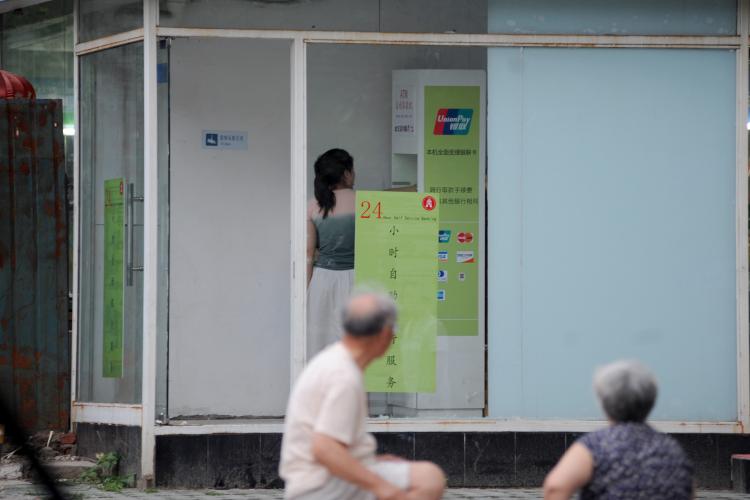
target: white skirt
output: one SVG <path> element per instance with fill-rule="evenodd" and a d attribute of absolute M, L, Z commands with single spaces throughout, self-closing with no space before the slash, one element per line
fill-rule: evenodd
<path fill-rule="evenodd" d="M 343 333 L 341 322 L 342 309 L 349 297 L 353 286 L 354 278 L 354 270 L 331 270 L 315 267 L 312 276 L 307 295 L 307 359 L 310 359 L 328 345 L 339 340 Z"/>

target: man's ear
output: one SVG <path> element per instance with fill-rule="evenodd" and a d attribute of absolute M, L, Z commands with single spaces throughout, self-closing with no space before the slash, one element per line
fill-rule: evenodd
<path fill-rule="evenodd" d="M 386 325 L 380 333 L 382 340 L 386 347 L 386 351 L 392 340 L 393 339 L 392 328 Z"/>

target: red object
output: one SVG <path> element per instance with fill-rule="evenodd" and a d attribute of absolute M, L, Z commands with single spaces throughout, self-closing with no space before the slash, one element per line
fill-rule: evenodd
<path fill-rule="evenodd" d="M 28 80 L 23 77 L 6 71 L 0 70 L 0 98 L 9 99 L 35 99 L 36 95 L 35 90 Z"/>
<path fill-rule="evenodd" d="M 460 243 L 471 243 L 473 240 L 473 234 L 470 232 L 459 232 L 457 236 L 457 241 Z"/>
<path fill-rule="evenodd" d="M 422 205 L 425 210 L 430 211 L 434 209 L 436 207 L 437 203 L 434 197 L 427 195 L 422 201 Z"/>
<path fill-rule="evenodd" d="M 76 443 L 77 439 L 77 438 L 76 434 L 71 432 L 72 433 L 67 433 L 62 435 L 60 438 L 60 443 L 66 445 L 71 445 Z"/>

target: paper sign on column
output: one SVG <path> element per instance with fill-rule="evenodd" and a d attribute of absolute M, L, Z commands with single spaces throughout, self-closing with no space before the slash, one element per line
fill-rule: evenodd
<path fill-rule="evenodd" d="M 416 127 L 415 102 L 415 85 L 402 85 L 393 87 L 393 134 L 404 136 L 414 136 Z"/>
<path fill-rule="evenodd" d="M 371 392 L 435 392 L 437 319 L 436 282 L 437 266 L 436 259 L 439 212 L 436 197 L 422 193 L 370 192 L 358 191 L 356 204 L 355 263 L 355 285 L 385 290 L 393 297 L 399 308 L 399 317 L 396 335 L 386 355 L 372 363 L 365 373 L 366 389 Z"/>

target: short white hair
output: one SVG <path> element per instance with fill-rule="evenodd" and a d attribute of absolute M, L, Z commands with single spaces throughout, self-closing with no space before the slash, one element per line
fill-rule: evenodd
<path fill-rule="evenodd" d="M 342 326 L 345 332 L 354 337 L 369 337 L 377 334 L 386 327 L 394 327 L 397 319 L 397 307 L 391 296 L 381 292 L 363 290 L 356 290 L 342 311 Z M 364 310 L 357 310 L 352 307 L 352 304 L 361 297 L 368 297 L 372 302 L 368 308 Z"/>
<path fill-rule="evenodd" d="M 594 376 L 594 389 L 604 411 L 608 418 L 616 422 L 644 422 L 647 418 L 654 405 L 657 395 L 657 384 L 653 373 L 643 364 L 634 360 L 622 360 L 608 364 L 597 369 Z"/>

